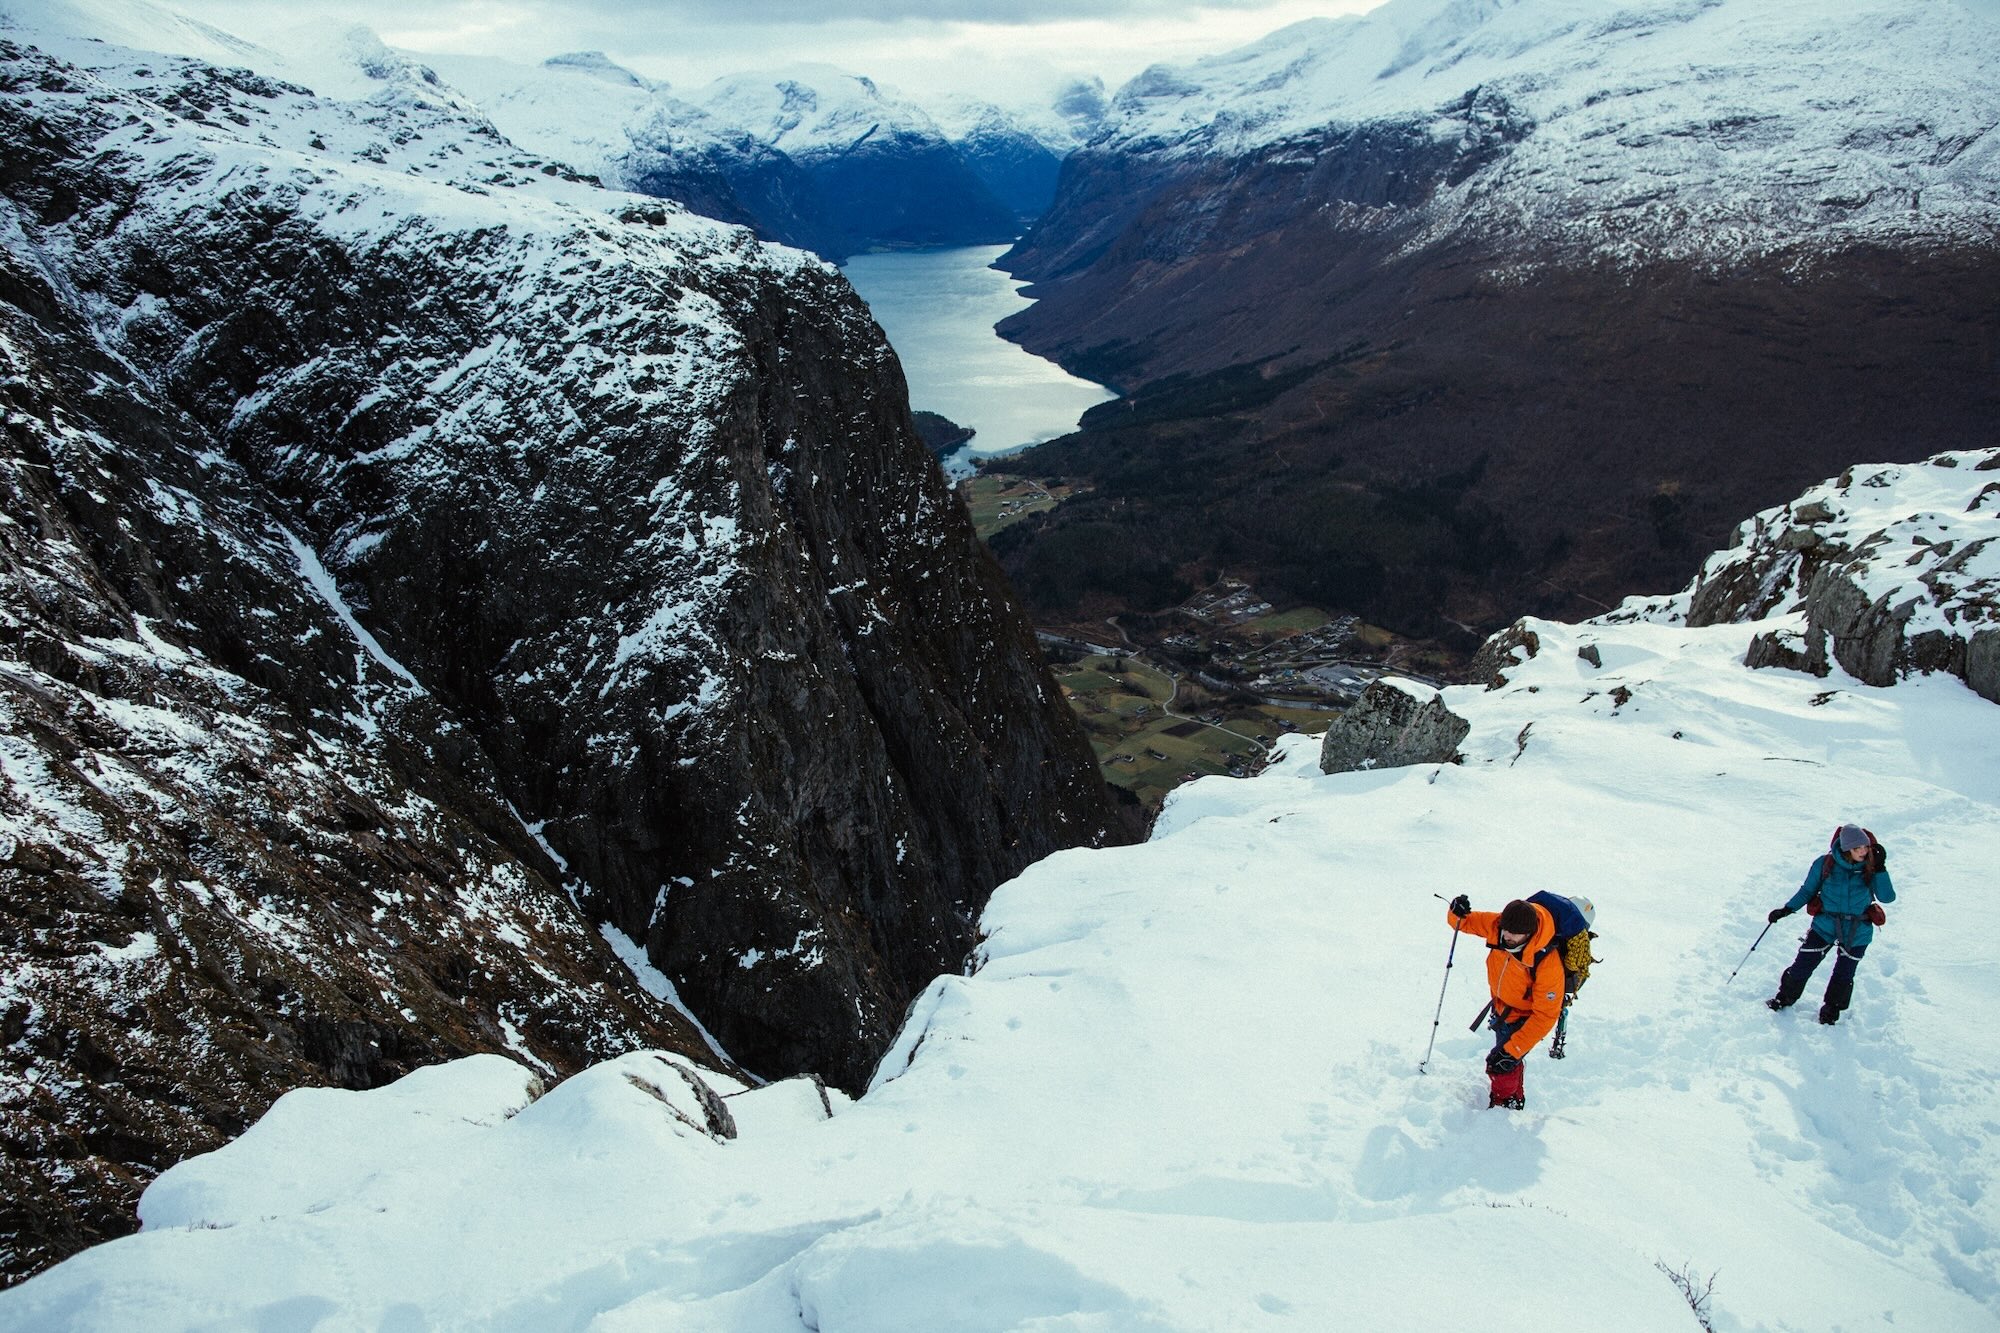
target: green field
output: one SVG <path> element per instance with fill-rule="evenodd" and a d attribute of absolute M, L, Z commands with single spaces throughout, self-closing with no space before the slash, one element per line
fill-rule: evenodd
<path fill-rule="evenodd" d="M 1331 722 L 1332 714 L 1302 709 L 1224 707 L 1191 686 L 1182 689 L 1176 715 L 1165 713 L 1164 705 L 1174 697 L 1174 680 L 1137 658 L 1097 657 L 1053 670 L 1088 735 L 1107 780 L 1133 793 L 1149 811 L 1158 809 L 1167 792 L 1193 776 L 1225 774 L 1233 763 L 1251 772 L 1261 763 L 1265 747 L 1256 737 L 1283 735 L 1279 720 L 1289 720 L 1301 731 L 1320 731 Z M 1219 715 L 1220 726 L 1189 719 Z"/>
<path fill-rule="evenodd" d="M 1001 474 L 982 474 L 960 482 L 958 489 L 982 540 L 1031 514 L 1049 510 L 1076 492 L 1076 488 L 1062 485 L 1045 487 L 1037 481 Z"/>
<path fill-rule="evenodd" d="M 1249 623 L 1244 627 L 1270 634 L 1277 634 L 1289 631 L 1304 632 L 1318 629 L 1330 622 L 1333 618 L 1326 613 L 1310 607 L 1301 607 L 1290 611 L 1259 618 Z"/>

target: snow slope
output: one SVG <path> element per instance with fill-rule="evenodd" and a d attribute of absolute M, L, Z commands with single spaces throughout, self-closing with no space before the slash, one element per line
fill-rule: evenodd
<path fill-rule="evenodd" d="M 509 139 L 528 151 L 562 162 L 624 189 L 623 164 L 633 150 L 634 121 L 665 119 L 669 108 L 685 111 L 684 124 L 690 128 L 704 119 L 696 109 L 678 104 L 666 95 L 665 87 L 602 59 L 586 54 L 553 59 L 536 68 L 482 57 L 426 56 L 424 60 L 452 85 L 477 102 Z M 691 130 L 677 127 L 684 138 Z"/>
<path fill-rule="evenodd" d="M 2000 1038 L 1994 1025 L 2000 944 L 1975 925 L 2000 845 L 2000 710 L 1944 677 L 1879 688 L 1739 665 L 1758 623 L 1689 628 L 1652 605 L 1649 620 L 1531 625 L 1541 646 L 1500 688 L 1444 692 L 1472 727 L 1461 765 L 1322 776 L 1306 737 L 1258 779 L 1204 779 L 1177 792 L 1148 845 L 1054 855 L 994 895 L 976 972 L 932 985 L 865 1096 L 852 1104 L 800 1080 L 749 1090 L 640 1052 L 592 1069 L 538 1098 L 528 1071 L 491 1056 L 426 1070 L 378 1093 L 295 1092 L 234 1145 L 171 1170 L 145 1195 L 143 1233 L 90 1251 L 0 1298 L 0 1325 L 40 1328 L 371 1327 L 775 1330 L 1541 1328 L 1560 1317 L 1544 1276 L 1557 1271 L 1591 1328 L 1696 1328 L 1673 1273 L 1695 1284 L 1714 1329 L 1975 1329 L 2000 1318 Z M 1464 1028 L 1483 998 L 1479 950 L 1451 945 L 1439 897 L 1466 890 L 1481 908 L 1542 887 L 1595 899 L 1601 962 L 1573 1012 L 1568 1060 L 1530 1056 L 1526 1113 L 1484 1110 L 1483 1038 Z M 1837 1028 L 1762 1007 L 1797 933 L 1797 918 L 1754 940 L 1840 819 L 1864 821 L 1887 842 L 1900 897 L 1861 970 L 1855 1006 Z M 1962 512 L 1986 478 L 1971 454 L 1906 477 L 1941 512 Z M 1434 1058 L 1418 1074 L 1445 986 Z"/>
<path fill-rule="evenodd" d="M 1991 236 L 2000 205 L 2000 33 L 1990 7 L 1943 0 L 1582 0 L 1395 0 L 1359 18 L 1307 21 L 1189 67 L 1152 67 L 1119 91 L 1109 132 L 1093 146 L 1105 152 L 1237 156 L 1310 141 L 1327 128 L 1381 121 L 1422 123 L 1441 145 L 1508 145 L 1500 166 L 1447 193 L 1437 210 L 1437 229 L 1484 217 L 1495 231 L 1517 231 L 1602 252 L 1644 243 L 1649 253 L 1761 252 L 1809 231 L 1834 242 L 1887 233 L 1957 241 Z"/>

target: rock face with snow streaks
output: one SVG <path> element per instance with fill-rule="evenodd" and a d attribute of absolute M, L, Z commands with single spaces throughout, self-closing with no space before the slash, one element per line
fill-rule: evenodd
<path fill-rule="evenodd" d="M 1095 495 L 1002 543 L 1019 578 L 1084 523 L 1117 522 L 1131 535 L 1117 550 L 1231 567 L 1282 594 L 1358 608 L 1413 632 L 1446 632 L 1439 615 L 1489 628 L 1525 609 L 1571 615 L 1639 588 L 1680 583 L 1738 520 L 1859 459 L 1914 458 L 1982 443 L 1999 406 L 2000 22 L 1953 0 L 1645 0 L 1609 7 L 1585 0 L 1395 0 L 1362 17 L 1297 24 L 1238 52 L 1144 74 L 1119 92 L 1107 131 L 1067 159 L 1054 206 L 1006 261 L 1040 300 L 1005 326 L 1011 337 L 1131 396 L 1034 457 L 1050 472 L 1091 476 Z"/>
<path fill-rule="evenodd" d="M 762 1074 L 812 1070 L 858 1088 L 913 995 L 964 958 L 991 887 L 1053 849 L 1107 836 L 1110 809 L 1092 760 L 1001 581 L 911 428 L 898 368 L 860 302 L 829 267 L 657 202 L 612 193 L 523 153 L 420 67 L 382 59 L 367 98 L 340 102 L 256 74 L 18 30 L 0 32 L 0 395 L 6 410 L 0 618 L 0 1131 L 21 1183 L 7 1192 L 10 1278 L 130 1224 L 129 1201 L 157 1171 L 240 1130 L 286 1088 L 314 1082 L 371 1087 L 438 1058 L 503 1049 L 558 1075 L 640 1044 L 719 1062 L 666 984 L 735 1058 Z"/>
<path fill-rule="evenodd" d="M 1917 466 L 1858 468 L 1808 491 L 1792 503 L 1762 512 L 1739 527 L 1732 547 L 1709 558 L 1689 591 L 1688 622 L 1697 625 L 1756 621 L 1786 614 L 1803 616 L 1803 624 L 1776 627 L 1752 641 L 1751 666 L 1783 666 L 1828 675 L 1832 661 L 1866 684 L 1885 686 L 1913 674 L 1939 672 L 1957 676 L 1986 698 L 2000 703 L 2000 476 L 2000 449 L 1941 455 Z"/>

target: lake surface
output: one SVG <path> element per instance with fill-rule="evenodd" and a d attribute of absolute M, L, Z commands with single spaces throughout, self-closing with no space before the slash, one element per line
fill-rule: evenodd
<path fill-rule="evenodd" d="M 997 336 L 994 324 L 1033 303 L 1017 293 L 1024 284 L 990 266 L 1007 247 L 983 246 L 925 251 L 907 251 L 854 256 L 843 270 L 885 331 L 906 372 L 912 409 L 935 412 L 977 432 L 972 440 L 947 460 L 947 471 L 963 476 L 974 458 L 1004 455 L 1070 432 L 1086 409 L 1117 396 L 1103 386 L 1071 376 L 1059 367 Z"/>

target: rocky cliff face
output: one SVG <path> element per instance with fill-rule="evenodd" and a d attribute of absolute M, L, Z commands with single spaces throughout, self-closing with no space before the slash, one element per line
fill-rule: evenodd
<path fill-rule="evenodd" d="M 989 105 L 950 133 L 949 144 L 993 196 L 1007 208 L 1021 227 L 1030 224 L 1046 211 L 1053 199 L 1063 155 L 1000 109 Z"/>
<path fill-rule="evenodd" d="M 252 73 L 15 30 L 0 35 L 0 399 L 6 410 L 0 611 L 0 1131 L 14 1167 L 0 1266 L 14 1278 L 130 1223 L 129 1200 L 164 1165 L 224 1140 L 298 1083 L 370 1086 L 447 1055 L 505 1049 L 555 1075 L 642 1043 L 720 1063 L 691 1014 L 747 1069 L 861 1085 L 915 992 L 964 958 L 987 892 L 1052 849 L 1108 836 L 1110 809 L 1093 762 L 1000 579 L 913 431 L 894 359 L 860 303 L 831 268 L 656 202 L 608 193 L 521 152 L 421 71 L 386 65 L 368 98 L 336 102 Z"/>
<path fill-rule="evenodd" d="M 1120 93 L 1110 129 L 1068 159 L 1053 209 L 1005 261 L 1041 300 L 1006 326 L 1010 336 L 1130 395 L 1036 457 L 1050 471 L 1090 476 L 1094 498 L 1015 538 L 1009 564 L 1025 582 L 1068 525 L 1114 522 L 1130 531 L 1118 559 L 1146 547 L 1170 565 L 1201 561 L 1254 575 L 1272 592 L 1360 607 L 1414 630 L 1439 629 L 1438 613 L 1487 624 L 1529 607 L 1560 615 L 1685 576 L 1736 520 L 1859 458 L 1915 458 L 1980 442 L 2000 401 L 2000 235 L 1999 28 L 1955 4 L 1653 1 L 1609 14 L 1571 0 L 1512 0 L 1479 6 L 1400 0 L 1361 19 L 1300 25 L 1251 48 L 1183 69 L 1152 70 Z"/>

